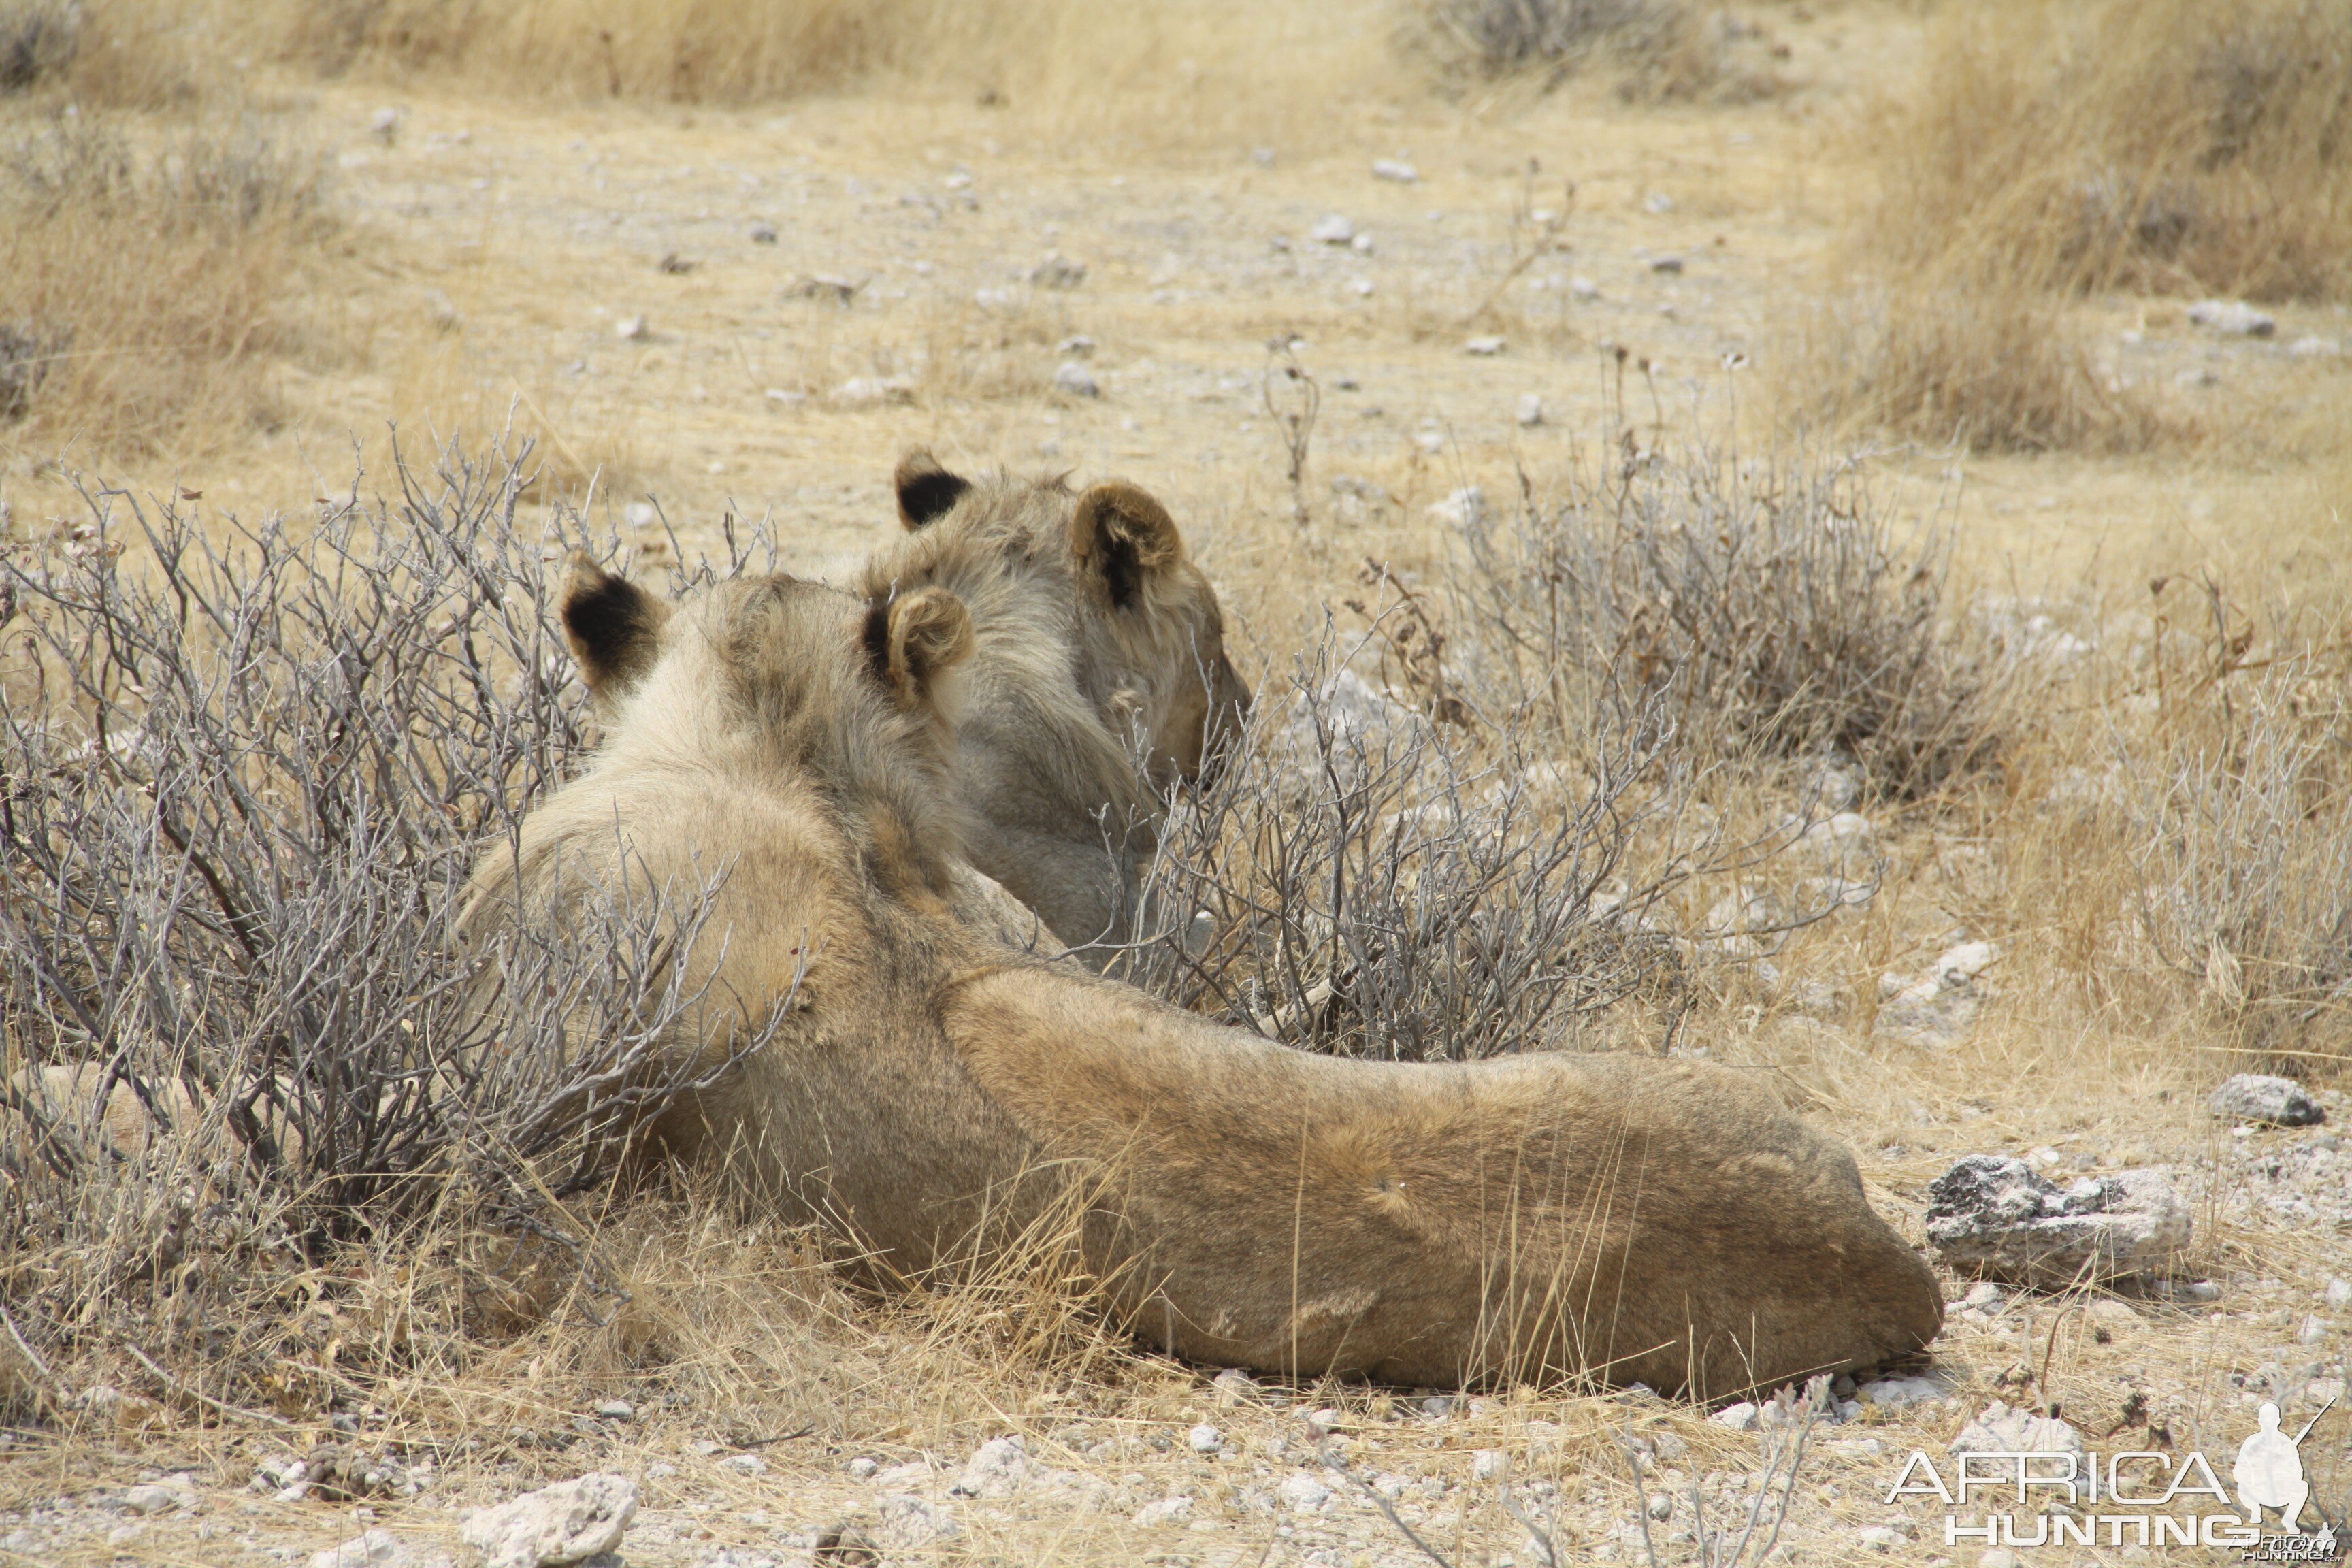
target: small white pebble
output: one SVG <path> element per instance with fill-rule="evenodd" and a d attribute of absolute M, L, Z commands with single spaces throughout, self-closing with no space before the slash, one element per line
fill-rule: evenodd
<path fill-rule="evenodd" d="M 1188 1443 L 1192 1451 L 1204 1454 L 1217 1452 L 1223 1441 L 1223 1435 L 1216 1426 L 1204 1423 L 1194 1426 L 1188 1434 Z"/>

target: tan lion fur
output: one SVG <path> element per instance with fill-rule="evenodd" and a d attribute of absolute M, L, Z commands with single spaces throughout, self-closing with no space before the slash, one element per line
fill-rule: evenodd
<path fill-rule="evenodd" d="M 949 722 L 962 647 L 954 599 L 940 591 L 862 600 L 785 579 L 719 587 L 663 615 L 626 584 L 583 569 L 567 599 L 567 622 L 610 714 L 606 749 L 478 865 L 470 917 L 478 936 L 501 918 L 543 919 L 598 882 L 717 881 L 717 916 L 687 960 L 715 983 L 676 1047 L 712 1060 L 789 997 L 780 1034 L 662 1130 L 677 1148 L 724 1160 L 771 1198 L 838 1226 L 879 1273 L 919 1277 L 1081 1209 L 1065 1241 L 1138 1335 L 1202 1362 L 1310 1374 L 1339 1371 L 1421 1385 L 1571 1375 L 1712 1397 L 1808 1373 L 1868 1366 L 1920 1349 L 1940 1327 L 1940 1296 L 1927 1267 L 1870 1209 L 1851 1158 L 1736 1072 L 1683 1060 L 1541 1053 L 1470 1065 L 1374 1064 L 1302 1054 L 1013 952 L 957 903 Z"/>
<path fill-rule="evenodd" d="M 1138 487 L 1113 480 L 1076 494 L 1059 481 L 966 480 L 918 450 L 901 461 L 895 479 L 907 534 L 875 552 L 859 581 L 869 598 L 939 585 L 957 594 L 971 612 L 977 641 L 960 730 L 960 787 L 976 819 L 967 849 L 974 864 L 1034 910 L 1065 942 L 1119 942 L 1130 936 L 1137 874 L 1155 846 L 1160 791 L 1194 777 L 1239 729 L 1252 697 L 1225 654 L 1222 606 L 1163 506 Z M 1143 736 L 1146 765 L 1139 777 L 1129 737 Z"/>

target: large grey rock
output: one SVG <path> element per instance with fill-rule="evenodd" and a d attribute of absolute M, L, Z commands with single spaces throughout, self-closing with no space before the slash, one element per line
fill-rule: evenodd
<path fill-rule="evenodd" d="M 996 1437 L 984 1442 L 975 1450 L 952 1490 L 958 1496 L 995 1499 L 1009 1496 L 1020 1489 L 1032 1468 L 1024 1443 L 1017 1437 Z"/>
<path fill-rule="evenodd" d="M 2218 1088 L 2208 1103 L 2214 1114 L 2237 1121 L 2284 1126 L 2305 1126 L 2324 1122 L 2327 1113 L 2299 1083 L 2283 1077 L 2245 1073 L 2232 1076 Z"/>
<path fill-rule="evenodd" d="M 461 1528 L 462 1540 L 482 1553 L 487 1568 L 544 1568 L 580 1562 L 615 1548 L 637 1506 L 637 1489 L 632 1479 L 601 1471 L 541 1489 L 499 1506 L 473 1510 Z"/>
<path fill-rule="evenodd" d="M 2170 1184 L 2155 1172 L 2137 1171 L 2080 1180 L 2062 1190 L 2016 1158 L 1970 1154 L 1929 1184 L 1927 1235 L 1945 1262 L 1961 1272 L 2053 1288 L 2083 1279 L 2107 1279 L 2162 1269 L 2188 1247 L 2194 1228 L 2190 1208 Z"/>

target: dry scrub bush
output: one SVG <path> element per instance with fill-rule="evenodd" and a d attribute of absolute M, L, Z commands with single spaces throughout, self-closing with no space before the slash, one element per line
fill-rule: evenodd
<path fill-rule="evenodd" d="M 1461 532 L 1462 567 L 1451 577 L 1456 663 L 1479 680 L 1505 679 L 1535 695 L 1549 733 L 1570 740 L 1582 731 L 1597 689 L 1655 694 L 1696 755 L 1717 761 L 1837 753 L 1860 765 L 1867 789 L 1887 796 L 1916 796 L 1995 760 L 1997 668 L 1967 647 L 1947 606 L 1949 531 L 1924 520 L 1906 531 L 1865 484 L 1860 466 L 1791 454 L 1750 460 L 1701 445 L 1682 452 L 1642 448 L 1630 435 L 1598 470 L 1565 473 L 1557 500 L 1535 497 L 1500 521 L 1479 520 Z"/>
<path fill-rule="evenodd" d="M 268 1292 L 352 1245 L 440 1247 L 475 1259 L 469 1296 L 495 1319 L 601 1290 L 558 1206 L 614 1176 L 631 1125 L 691 1084 L 656 1052 L 666 1027 L 696 1005 L 677 960 L 706 918 L 709 889 L 680 888 L 464 953 L 446 940 L 448 920 L 484 836 L 508 833 L 582 744 L 582 695 L 554 633 L 545 551 L 514 526 L 525 476 L 516 466 L 474 467 L 451 455 L 431 484 L 402 468 L 396 501 L 331 505 L 305 525 L 238 526 L 97 493 L 74 540 L 52 559 L 6 562 L 0 606 L 12 607 L 0 679 L 0 1026 L 9 1112 L 0 1120 L 0 1269 L 16 1332 L 67 1361 L 101 1352 L 117 1331 L 161 1353 L 202 1350 L 201 1325 L 240 1322 L 240 1291 Z M 269 1382 L 271 1347 L 240 1340 L 210 1373 L 265 1402 L 302 1396 Z"/>
<path fill-rule="evenodd" d="M 1570 763 L 1541 745 L 1523 707 L 1498 710 L 1466 731 L 1447 731 L 1338 664 L 1329 646 L 1295 668 L 1284 691 L 1262 691 L 1249 733 L 1207 788 L 1173 810 L 1142 887 L 1147 937 L 1111 970 L 1181 1005 L 1305 1048 L 1397 1060 L 1468 1059 L 1561 1043 L 1580 1022 L 1638 994 L 1680 1016 L 1684 950 L 1665 917 L 1667 895 L 1706 868 L 1712 845 L 1679 843 L 1675 814 L 1688 778 L 1658 705 L 1612 712 Z"/>
<path fill-rule="evenodd" d="M 1773 95 L 1785 86 L 1768 66 L 1741 58 L 1740 43 L 1759 35 L 1756 27 L 1684 0 L 1423 0 L 1407 47 L 1433 53 L 1447 64 L 1490 77 L 1541 71 L 1549 86 L 1595 65 L 1615 72 L 1619 96 L 1633 100 L 1745 101 Z"/>
<path fill-rule="evenodd" d="M 225 418 L 245 426 L 276 422 L 266 370 L 297 338 L 288 303 L 330 222 L 323 207 L 319 163 L 289 147 L 282 130 L 250 117 L 206 118 L 135 141 L 126 126 L 68 104 L 0 145 L 0 433 L 12 444 L 92 455 L 157 452 L 207 437 L 203 421 Z"/>
<path fill-rule="evenodd" d="M 1792 849 L 1824 808 L 1822 772 L 1833 760 L 1884 796 L 1918 796 L 1990 769 L 2013 669 L 1947 611 L 1947 533 L 1926 524 L 1907 535 L 1864 489 L 1854 466 L 1628 449 L 1602 474 L 1568 476 L 1558 501 L 1467 527 L 1442 581 L 1419 591 L 1369 565 L 1366 583 L 1386 594 L 1370 637 L 1342 652 L 1328 643 L 1260 696 L 1248 738 L 1206 788 L 1172 805 L 1141 895 L 1147 938 L 1114 969 L 1174 1001 L 1304 1047 L 1397 1059 L 1467 1058 L 1558 1044 L 1664 1046 L 1695 997 L 1693 961 L 1751 957 L 1779 936 L 1828 916 L 1856 885 L 1801 875 Z"/>
<path fill-rule="evenodd" d="M 2147 728 L 2118 726 L 2111 742 L 2122 813 L 2121 832 L 2136 879 L 2134 909 L 2149 947 L 2207 1012 L 2221 1019 L 2230 1045 L 2280 1059 L 2285 1070 L 2305 1077 L 2323 1060 L 2340 1066 L 2352 1058 L 2352 716 L 2345 703 L 2346 660 L 2341 650 L 2289 654 L 2261 671 L 2231 671 L 2168 702 Z"/>

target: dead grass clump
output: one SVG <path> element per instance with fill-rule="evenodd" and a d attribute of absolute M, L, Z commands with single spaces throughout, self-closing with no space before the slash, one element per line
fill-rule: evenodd
<path fill-rule="evenodd" d="M 2144 398 L 2102 374 L 2080 333 L 2068 325 L 2065 300 L 2019 281 L 1981 283 L 1932 269 L 1882 281 L 1856 280 L 1838 299 L 1813 309 L 1796 353 L 1794 402 L 1818 416 L 1861 419 L 1927 442 L 1977 451 L 2142 450 L 2173 429 Z"/>
<path fill-rule="evenodd" d="M 1739 45 L 1757 32 L 1752 26 L 1679 0 L 1426 0 L 1419 28 L 1450 63 L 1491 77 L 1541 71 L 1549 87 L 1593 66 L 1615 72 L 1619 96 L 1631 100 L 1750 100 L 1783 90 L 1784 85 L 1768 67 L 1740 58 Z"/>
<path fill-rule="evenodd" d="M 1948 608 L 1949 531 L 1924 519 L 1906 528 L 1866 486 L 1860 468 L 1793 454 L 1750 461 L 1704 447 L 1682 453 L 1642 448 L 1629 430 L 1605 468 L 1565 475 L 1561 495 L 1463 529 L 1464 568 L 1453 579 L 1456 663 L 1534 693 L 1555 734 L 1576 735 L 1597 687 L 1654 693 L 1696 755 L 1716 760 L 1837 754 L 1858 765 L 1872 794 L 1916 796 L 1997 760 L 2000 672 L 1962 638 Z"/>
<path fill-rule="evenodd" d="M 2112 743 L 2135 888 L 2134 909 L 2153 952 L 2193 995 L 2195 1007 L 2221 1022 L 2230 1045 L 2278 1060 L 2281 1069 L 2305 1078 L 2322 1062 L 2340 1068 L 2352 1058 L 2352 718 L 2344 707 L 2344 658 L 2339 650 L 2287 656 L 2263 670 L 2224 673 L 2168 700 L 2148 727 L 2118 726 Z"/>
<path fill-rule="evenodd" d="M 297 338 L 288 304 L 328 228 L 319 162 L 290 146 L 283 129 L 249 118 L 205 119 L 144 145 L 123 125 L 67 106 L 0 149 L 0 318 L 11 345 L 0 371 L 12 443 L 103 456 L 162 451 L 206 435 L 203 421 L 225 418 L 242 426 L 274 423 L 266 370 Z"/>
<path fill-rule="evenodd" d="M 240 526 L 93 495 L 88 522 L 47 559 L 6 562 L 4 595 L 16 612 L 0 692 L 0 1028 L 8 1105 L 0 1123 L 0 1266 L 16 1326 L 45 1360 L 202 1352 L 201 1324 L 233 1318 L 243 1282 L 319 1267 L 340 1247 L 451 1229 L 504 1232 L 514 1253 L 561 1253 L 561 1289 L 510 1289 L 539 1307 L 604 1294 L 561 1205 L 610 1181 L 629 1127 L 691 1084 L 656 1055 L 667 1025 L 697 1004 L 668 961 L 701 928 L 707 890 L 583 913 L 562 930 L 526 930 L 483 952 L 453 948 L 447 924 L 483 836 L 510 830 L 582 742 L 583 695 L 566 677 L 541 547 L 514 528 L 525 476 L 511 466 L 486 472 L 452 458 L 430 486 L 404 470 L 397 502 L 330 507 L 306 528 Z M 246 1359 L 204 1362 L 215 1398 L 279 1400 L 273 1350 L 257 1342 Z M 56 1378 L 33 1392 L 54 1413 L 62 1396 Z"/>
<path fill-rule="evenodd" d="M 2352 284 L 2352 13 L 2331 0 L 2270 0 L 2218 8 L 2186 0 L 2073 6 L 2026 1 L 1949 15 L 1939 26 L 1918 85 L 1868 128 L 1884 189 L 1867 228 L 1869 251 L 1900 267 L 1966 253 L 1981 271 L 2067 290 L 2117 287 L 2281 299 L 2340 298 Z"/>
<path fill-rule="evenodd" d="M 0 7 L 0 94 L 23 92 L 72 63 L 80 43 L 78 9 L 53 0 L 34 0 Z"/>

